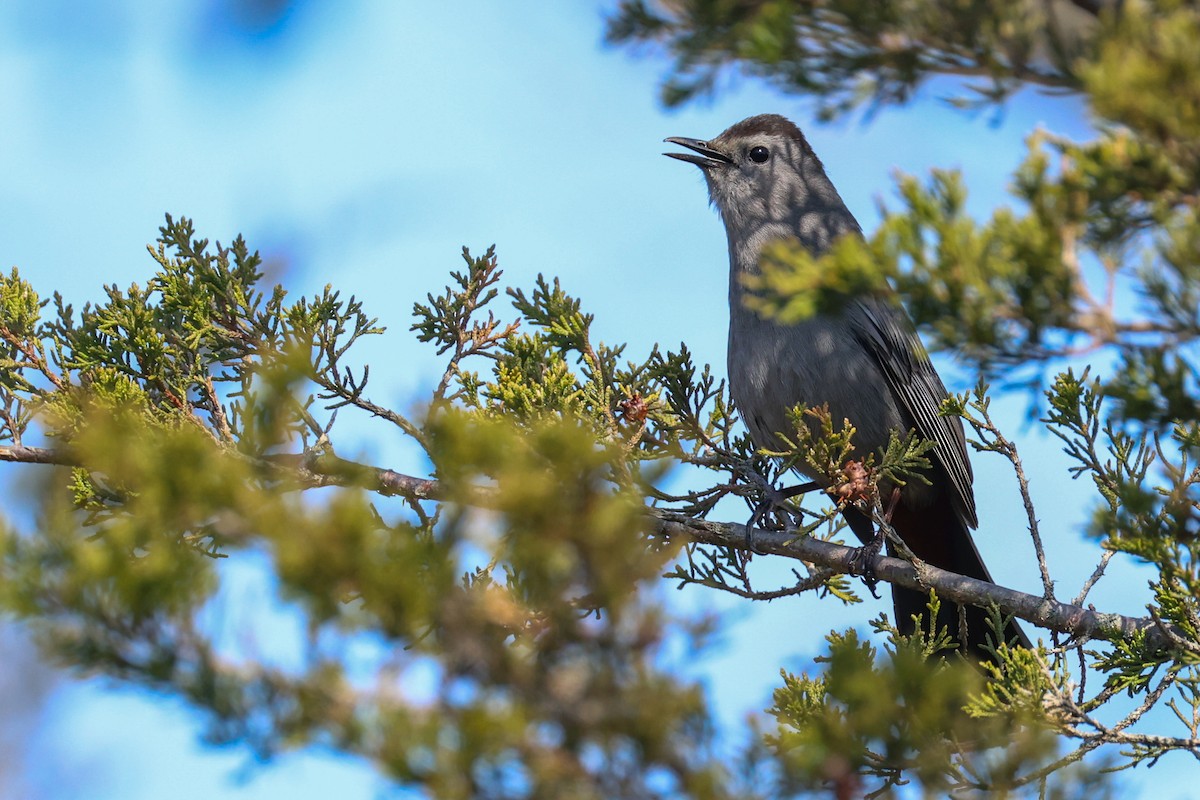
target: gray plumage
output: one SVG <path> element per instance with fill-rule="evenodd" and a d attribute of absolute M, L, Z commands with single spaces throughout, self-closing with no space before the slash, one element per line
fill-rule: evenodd
<path fill-rule="evenodd" d="M 730 262 L 728 370 L 731 393 L 757 446 L 780 450 L 779 433 L 789 431 L 788 410 L 801 402 L 811 407 L 827 404 L 835 423 L 848 418 L 857 430 L 854 442 L 857 458 L 885 447 L 892 431 L 912 431 L 935 443 L 928 483 L 911 479 L 903 489 L 894 527 L 919 557 L 947 569 L 990 581 L 968 531 L 977 525 L 971 472 L 961 420 L 937 413 L 947 393 L 905 313 L 881 298 L 852 299 L 837 313 L 819 315 L 791 326 L 764 319 L 743 304 L 743 275 L 757 273 L 763 249 L 775 239 L 794 239 L 815 255 L 825 252 L 840 235 L 861 235 L 861 230 L 800 130 L 782 116 L 762 115 L 745 119 L 710 141 L 674 137 L 667 139 L 694 152 L 666 154 L 700 166 L 727 232 Z M 925 597 L 918 593 L 895 589 L 898 625 L 911 631 L 910 615 L 924 610 Z M 976 652 L 984 641 L 980 612 L 969 609 L 969 647 Z M 854 531 L 865 543 L 872 530 L 868 519 L 852 512 L 846 515 Z M 957 608 L 950 605 L 942 622 L 957 632 Z"/>

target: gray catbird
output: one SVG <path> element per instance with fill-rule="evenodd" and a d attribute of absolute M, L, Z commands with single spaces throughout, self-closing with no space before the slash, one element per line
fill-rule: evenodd
<path fill-rule="evenodd" d="M 779 115 L 759 115 L 740 121 L 711 141 L 674 137 L 666 139 L 694 152 L 665 154 L 698 165 L 706 178 L 711 199 L 726 227 L 730 262 L 728 366 L 730 390 L 756 445 L 778 451 L 784 446 L 777 434 L 789 431 L 788 410 L 801 403 L 813 408 L 827 403 L 834 421 L 848 420 L 856 427 L 855 448 L 862 455 L 885 448 L 891 431 L 912 431 L 935 443 L 926 482 L 912 478 L 899 491 L 890 522 L 916 556 L 935 566 L 982 580 L 991 580 L 969 533 L 977 524 L 970 467 L 961 420 L 938 415 L 946 391 L 904 311 L 879 298 L 854 298 L 841 309 L 788 326 L 763 318 L 744 306 L 742 275 L 757 273 L 763 248 L 773 240 L 794 239 L 813 254 L 824 253 L 840 235 L 861 235 L 860 226 L 845 205 L 800 129 Z M 897 624 L 903 632 L 913 632 L 912 615 L 926 613 L 927 596 L 916 591 L 892 587 Z M 967 652 L 987 659 L 983 646 L 992 632 L 984 610 L 966 607 Z M 843 512 L 851 528 L 864 544 L 878 545 L 870 518 L 849 505 Z M 958 606 L 943 601 L 937 622 L 957 638 L 960 629 Z M 1028 643 L 1018 627 L 1011 623 L 1005 629 L 1005 639 Z M 883 486 L 885 499 L 894 490 Z"/>

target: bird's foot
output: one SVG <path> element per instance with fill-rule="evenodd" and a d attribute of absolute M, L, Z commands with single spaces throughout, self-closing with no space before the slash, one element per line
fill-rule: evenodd
<path fill-rule="evenodd" d="M 875 588 L 879 581 L 875 574 L 875 560 L 880 554 L 885 538 L 881 530 L 866 544 L 854 549 L 848 563 L 849 574 L 860 577 L 873 596 L 878 600 L 879 596 Z"/>
<path fill-rule="evenodd" d="M 848 563 L 849 574 L 861 578 L 874 598 L 880 598 L 875 588 L 879 582 L 875 572 L 875 559 L 881 552 L 886 538 L 886 534 L 883 528 L 877 528 L 865 544 L 853 550 Z M 883 516 L 885 522 L 889 525 L 900 498 L 899 488 L 894 488 Z"/>
<path fill-rule="evenodd" d="M 747 549 L 754 554 L 764 554 L 755 544 L 754 531 L 758 528 L 768 528 L 777 530 L 786 528 L 786 522 L 781 524 L 779 519 L 780 513 L 787 513 L 786 507 L 781 505 L 784 499 L 778 491 L 768 486 L 765 491 L 764 498 L 755 506 L 751 515 L 745 526 L 745 537 Z"/>
<path fill-rule="evenodd" d="M 814 481 L 782 489 L 776 489 L 769 485 L 763 487 L 763 498 L 755 507 L 751 516 L 746 525 L 746 543 L 749 550 L 756 554 L 762 554 L 754 541 L 754 532 L 756 528 L 779 530 L 786 530 L 790 524 L 794 527 L 797 523 L 794 510 L 786 503 L 790 499 L 819 487 Z M 772 519 L 773 524 L 767 525 L 767 519 Z"/>

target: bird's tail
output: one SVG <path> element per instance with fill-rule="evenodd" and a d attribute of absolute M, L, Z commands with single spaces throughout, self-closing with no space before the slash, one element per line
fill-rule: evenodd
<path fill-rule="evenodd" d="M 901 501 L 894 510 L 891 522 L 898 534 L 918 558 L 939 568 L 988 582 L 992 579 L 975 546 L 970 531 L 949 502 L 937 502 L 923 508 L 910 509 Z M 965 606 L 966 641 L 962 642 L 964 654 L 975 660 L 994 660 L 984 647 L 990 644 L 996 646 L 996 634 L 989 621 L 989 611 L 972 606 Z M 892 586 L 897 628 L 903 633 L 910 634 L 915 630 L 914 615 L 920 615 L 922 627 L 927 628 L 929 594 L 900 587 Z M 936 620 L 938 628 L 945 628 L 954 639 L 960 640 L 959 606 L 943 599 Z M 1009 620 L 1002 633 L 1005 641 L 1029 647 L 1029 640 L 1015 621 Z"/>

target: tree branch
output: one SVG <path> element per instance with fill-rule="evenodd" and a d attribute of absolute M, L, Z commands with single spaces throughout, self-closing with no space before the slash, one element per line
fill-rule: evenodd
<path fill-rule="evenodd" d="M 896 558 L 880 556 L 876 561 L 876 577 L 881 581 L 922 592 L 934 589 L 943 600 L 981 607 L 995 603 L 1001 611 L 1047 629 L 1062 632 L 1080 639 L 1126 640 L 1143 633 L 1147 647 L 1156 652 L 1178 649 L 1177 636 L 1187 642 L 1186 634 L 1152 617 L 1135 617 L 1101 612 L 1031 594 L 950 572 L 924 563 L 917 569 L 912 563 Z M 448 495 L 441 482 L 349 461 L 328 453 L 272 455 L 262 459 L 263 463 L 290 472 L 292 477 L 307 486 L 351 486 L 416 500 L 445 500 Z M 852 573 L 853 548 L 787 532 L 754 529 L 753 540 L 757 552 L 790 558 L 845 574 Z M 650 535 L 747 550 L 747 528 L 742 524 L 714 522 L 656 508 L 647 508 Z M 21 446 L 0 446 L 0 461 L 76 466 L 80 463 L 66 453 L 52 449 Z M 478 505 L 489 506 L 489 493 L 482 489 L 478 495 Z"/>
<path fill-rule="evenodd" d="M 79 466 L 79 462 L 68 454 L 62 451 L 45 448 L 19 445 L 0 446 L 0 462 L 43 464 L 63 466 Z"/>
<path fill-rule="evenodd" d="M 1155 650 L 1172 650 L 1172 643 L 1156 621 L 1148 617 L 1128 617 L 1121 614 L 1108 614 L 1052 600 L 961 575 L 923 563 L 919 578 L 915 566 L 901 559 L 881 556 L 875 561 L 875 573 L 879 580 L 921 592 L 937 589 L 938 597 L 960 604 L 979 606 L 995 603 L 1003 612 L 1033 623 L 1039 627 L 1062 632 L 1083 639 L 1127 639 L 1138 633 L 1145 633 L 1147 646 Z M 796 559 L 844 573 L 850 574 L 854 548 L 779 531 L 756 530 L 753 543 L 760 552 Z M 746 545 L 746 527 L 736 523 L 701 520 L 653 508 L 648 511 L 656 522 L 652 534 L 667 537 L 686 537 L 691 541 L 744 549 Z"/>
<path fill-rule="evenodd" d="M 291 471 L 305 484 L 313 487 L 328 486 L 352 486 L 393 496 L 400 496 L 414 500 L 446 500 L 446 492 L 438 481 L 406 475 L 392 470 L 362 464 L 346 460 L 328 452 L 317 453 L 279 454 L 264 456 L 261 460 L 271 465 Z"/>

